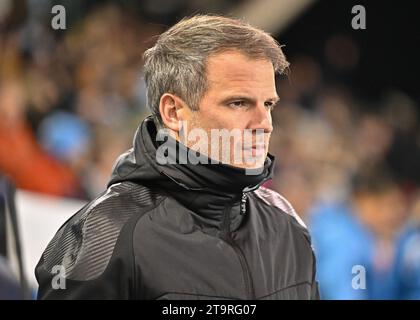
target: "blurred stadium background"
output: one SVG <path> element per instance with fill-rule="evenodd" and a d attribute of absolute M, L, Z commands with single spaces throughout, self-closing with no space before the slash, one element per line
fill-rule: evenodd
<path fill-rule="evenodd" d="M 273 34 L 281 43 L 291 64 L 290 76 L 278 78 L 278 91 L 283 103 L 273 113 L 275 128 L 270 147 L 277 160 L 275 178 L 268 185 L 288 198 L 309 227 L 318 259 L 318 278 L 323 299 L 420 299 L 420 164 L 419 85 L 420 29 L 415 1 L 260 0 L 208 0 L 194 1 L 144 0 L 98 1 L 0 0 L 0 173 L 3 177 L 0 184 L 0 298 L 33 298 L 37 289 L 33 271 L 42 251 L 59 226 L 85 202 L 104 190 L 114 161 L 119 154 L 129 148 L 135 128 L 149 112 L 145 106 L 145 87 L 142 75 L 142 54 L 166 28 L 185 16 L 197 13 L 218 13 L 241 17 Z M 367 30 L 353 30 L 351 8 L 358 3 L 366 8 Z M 66 8 L 66 30 L 53 30 L 51 9 L 57 3 Z M 366 287 L 357 277 L 354 266 L 363 266 L 366 277 Z"/>

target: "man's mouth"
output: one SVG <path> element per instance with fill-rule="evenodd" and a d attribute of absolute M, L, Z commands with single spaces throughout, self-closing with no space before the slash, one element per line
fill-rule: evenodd
<path fill-rule="evenodd" d="M 247 153 L 251 153 L 252 157 L 261 157 L 265 155 L 266 148 L 265 145 L 253 145 L 253 146 L 249 148 L 245 148 L 244 151 Z"/>

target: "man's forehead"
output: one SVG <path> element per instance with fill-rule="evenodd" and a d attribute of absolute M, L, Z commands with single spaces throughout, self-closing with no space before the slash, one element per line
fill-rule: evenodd
<path fill-rule="evenodd" d="M 274 76 L 274 69 L 270 60 L 262 58 L 256 58 L 250 57 L 239 51 L 233 50 L 225 51 L 210 55 L 207 59 L 206 64 L 208 74 L 209 73 L 215 74 L 216 73 L 222 73 L 228 76 L 238 76 L 256 72 L 261 71 L 258 73 L 267 73 L 267 76 Z"/>
<path fill-rule="evenodd" d="M 218 89 L 227 89 L 232 90 L 236 87 L 238 89 L 250 87 L 251 88 L 258 88 L 266 90 L 271 90 L 275 86 L 274 69 L 270 61 L 265 59 L 259 59 L 251 58 L 237 51 L 230 51 L 216 54 L 211 56 L 207 61 L 207 80 L 210 86 L 221 87 Z"/>

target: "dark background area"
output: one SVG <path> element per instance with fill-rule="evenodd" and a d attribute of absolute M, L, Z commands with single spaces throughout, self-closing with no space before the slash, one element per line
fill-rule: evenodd
<path fill-rule="evenodd" d="M 418 77 L 420 70 L 420 35 L 419 6 L 416 1 L 363 1 L 345 0 L 339 1 L 326 0 L 317 2 L 288 27 L 285 31 L 278 35 L 282 43 L 286 44 L 286 53 L 292 54 L 304 52 L 316 56 L 319 62 L 328 70 L 327 81 L 331 82 L 342 81 L 357 93 L 371 99 L 377 99 L 389 88 L 396 87 L 410 95 L 419 102 L 420 96 L 420 82 Z M 325 57 L 325 43 L 333 33 L 347 36 L 356 42 L 360 50 L 360 61 L 354 69 L 349 72 L 332 69 Z M 360 4 L 366 8 L 366 30 L 352 30 L 351 25 L 351 7 Z"/>

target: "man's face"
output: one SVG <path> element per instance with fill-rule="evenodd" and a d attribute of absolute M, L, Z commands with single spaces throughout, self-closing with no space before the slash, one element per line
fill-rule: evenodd
<path fill-rule="evenodd" d="M 206 132 L 209 140 L 205 146 L 206 141 L 190 141 L 181 136 L 181 140 L 190 148 L 205 153 L 213 159 L 241 168 L 255 168 L 262 167 L 267 154 L 270 136 L 273 129 L 272 124 L 271 111 L 278 99 L 276 91 L 273 66 L 269 60 L 258 60 L 249 58 L 238 51 L 229 51 L 210 56 L 207 61 L 207 90 L 199 103 L 199 110 L 188 112 L 187 118 L 188 130 L 201 129 Z M 224 143 L 222 138 L 213 138 L 218 131 L 212 129 L 224 129 L 233 137 Z"/>

